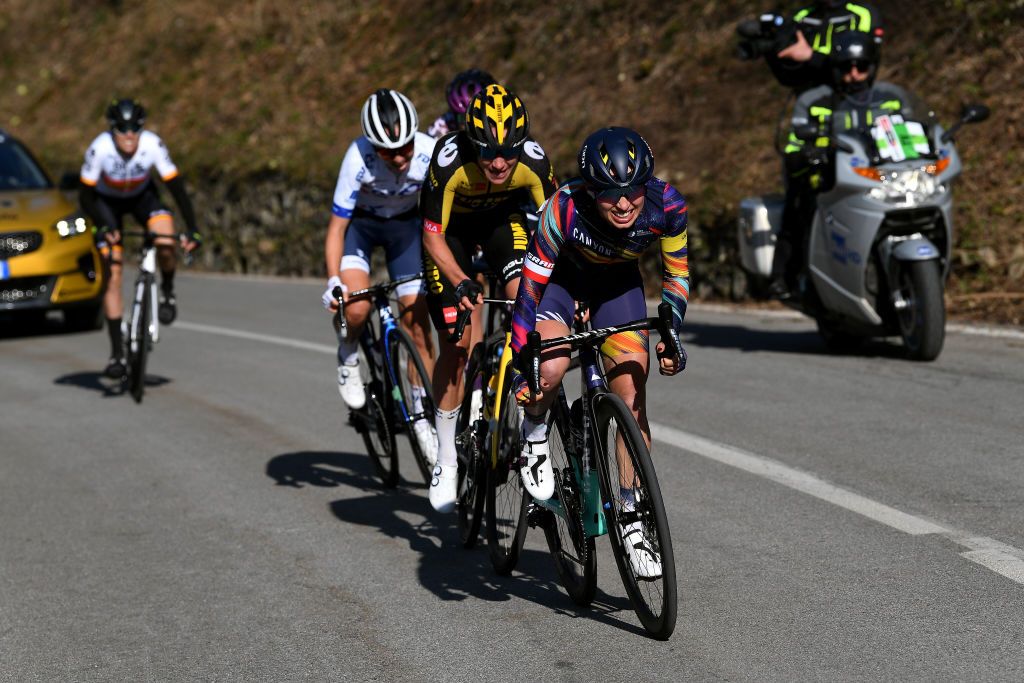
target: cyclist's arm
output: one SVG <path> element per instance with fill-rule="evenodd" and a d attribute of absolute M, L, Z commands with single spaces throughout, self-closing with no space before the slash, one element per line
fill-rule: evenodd
<path fill-rule="evenodd" d="M 102 221 L 97 202 L 97 193 L 94 184 L 89 184 L 81 181 L 79 193 L 79 202 L 82 210 L 97 228 L 103 228 L 110 227 L 102 225 Z"/>
<path fill-rule="evenodd" d="M 352 219 L 332 214 L 328 226 L 325 241 L 325 262 L 328 278 L 335 276 L 340 277 L 341 263 L 343 254 L 345 233 Z"/>
<path fill-rule="evenodd" d="M 340 277 L 341 262 L 344 250 L 345 235 L 355 210 L 359 193 L 362 187 L 360 180 L 366 172 L 366 167 L 357 143 L 354 141 L 349 147 L 340 166 L 332 203 L 332 214 L 329 222 L 325 239 L 325 265 L 328 278 L 336 276 Z"/>
<path fill-rule="evenodd" d="M 681 327 L 688 301 L 689 291 L 689 282 L 687 236 L 687 225 L 688 207 L 682 195 L 670 185 L 666 184 L 663 193 L 666 230 L 660 239 L 663 264 L 663 277 L 662 300 L 671 306 L 673 313 L 673 326 L 677 333 Z"/>
<path fill-rule="evenodd" d="M 551 274 L 564 242 L 564 234 L 563 223 L 570 223 L 576 217 L 570 200 L 568 206 L 562 207 L 563 193 L 559 193 L 543 205 L 538 227 L 528 246 L 513 313 L 511 346 L 513 351 L 518 353 L 525 343 L 527 334 L 535 329 L 537 309 L 542 298 Z"/>
<path fill-rule="evenodd" d="M 184 181 L 180 175 L 177 175 L 164 182 L 174 198 L 184 221 L 187 227 L 190 238 L 195 239 L 199 232 L 192 203 L 185 188 Z"/>
<path fill-rule="evenodd" d="M 420 211 L 423 222 L 423 246 L 444 277 L 454 286 L 469 278 L 458 264 L 446 241 L 445 234 L 451 214 L 457 187 L 460 181 L 466 178 L 458 148 L 457 133 L 452 133 L 439 140 L 436 145 L 428 173 L 420 194 Z"/>

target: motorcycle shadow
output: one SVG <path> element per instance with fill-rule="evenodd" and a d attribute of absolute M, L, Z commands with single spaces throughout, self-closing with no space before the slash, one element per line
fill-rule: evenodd
<path fill-rule="evenodd" d="M 599 589 L 593 604 L 588 609 L 574 605 L 558 584 L 549 553 L 530 548 L 523 549 L 516 571 L 510 576 L 495 576 L 489 560 L 485 540 L 482 535 L 476 548 L 467 551 L 460 547 L 455 515 L 439 515 L 431 508 L 419 482 L 403 482 L 395 489 L 383 489 L 366 455 L 343 452 L 306 452 L 280 454 L 267 463 L 266 472 L 278 485 L 301 488 L 307 485 L 331 488 L 345 486 L 366 494 L 330 502 L 330 511 L 339 521 L 376 530 L 386 538 L 403 541 L 418 555 L 416 574 L 421 585 L 442 600 L 457 601 L 476 599 L 488 602 L 504 602 L 514 599 L 527 600 L 564 616 L 588 618 L 632 633 L 643 634 L 642 628 L 617 617 L 616 613 L 633 615 L 628 599 L 607 594 Z"/>
<path fill-rule="evenodd" d="M 840 356 L 899 359 L 906 355 L 902 346 L 885 338 L 867 338 L 842 348 L 829 347 L 817 330 L 774 330 L 754 329 L 738 325 L 689 322 L 685 326 L 683 335 L 685 343 L 703 347 L 730 349 L 746 352 L 768 352 L 828 356 Z"/>

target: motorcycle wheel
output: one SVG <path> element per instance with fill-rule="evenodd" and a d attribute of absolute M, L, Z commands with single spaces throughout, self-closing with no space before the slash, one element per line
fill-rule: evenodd
<path fill-rule="evenodd" d="M 900 264 L 898 276 L 899 292 L 906 304 L 897 314 L 900 331 L 908 357 L 913 360 L 931 361 L 938 357 L 944 344 L 945 322 L 944 295 L 939 263 L 935 261 L 914 261 Z"/>

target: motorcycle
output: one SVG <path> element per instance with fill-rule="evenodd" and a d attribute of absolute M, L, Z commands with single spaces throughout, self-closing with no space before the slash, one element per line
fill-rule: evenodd
<path fill-rule="evenodd" d="M 982 104 L 964 106 L 959 121 L 946 131 L 937 122 L 905 119 L 899 113 L 878 117 L 869 129 L 835 132 L 830 136 L 835 182 L 818 196 L 796 293 L 784 303 L 815 319 L 819 332 L 830 349 L 849 350 L 868 337 L 901 336 L 908 358 L 926 361 L 935 360 L 941 351 L 945 334 L 944 286 L 949 274 L 953 227 L 952 185 L 963 169 L 954 142 L 962 125 L 986 120 L 990 111 Z M 756 281 L 765 282 L 770 278 L 776 238 L 782 226 L 784 197 L 777 194 L 745 198 L 739 206 L 738 237 L 741 265 Z M 820 135 L 817 125 L 811 124 L 794 129 L 795 136 L 812 144 Z M 911 112 L 928 112 L 926 107 L 914 106 Z"/>

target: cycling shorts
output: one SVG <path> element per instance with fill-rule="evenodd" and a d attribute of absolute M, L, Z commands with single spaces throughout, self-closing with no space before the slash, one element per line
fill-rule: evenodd
<path fill-rule="evenodd" d="M 380 218 L 363 216 L 358 213 L 354 216 L 346 230 L 341 270 L 356 269 L 369 273 L 371 257 L 374 247 L 384 248 L 389 276 L 392 280 L 421 273 L 422 253 L 421 221 L 416 211 L 391 218 Z M 398 286 L 395 291 L 399 297 L 421 294 L 423 290 L 423 279 L 417 279 Z"/>
<path fill-rule="evenodd" d="M 510 213 L 453 215 L 450 223 L 444 234 L 447 244 L 460 268 L 471 277 L 479 271 L 473 265 L 475 255 L 480 248 L 484 260 L 493 269 L 502 289 L 510 282 L 520 277 L 528 240 L 525 216 L 519 210 Z M 427 290 L 427 303 L 431 318 L 439 333 L 452 332 L 458 311 L 458 300 L 455 295 L 455 286 L 447 280 L 424 249 L 423 259 Z M 492 297 L 504 294 L 491 292 Z"/>
<path fill-rule="evenodd" d="M 537 310 L 537 321 L 550 320 L 561 322 L 571 331 L 576 301 L 589 302 L 591 326 L 595 329 L 626 324 L 648 316 L 642 278 L 637 262 L 603 265 L 587 264 L 581 265 L 568 258 L 561 258 L 555 266 Z M 649 332 L 645 330 L 619 333 L 608 337 L 601 346 L 601 353 L 610 358 L 629 353 L 647 353 Z"/>
<path fill-rule="evenodd" d="M 140 226 L 148 227 L 152 219 L 159 216 L 171 216 L 170 210 L 164 205 L 154 184 L 150 182 L 147 188 L 137 195 L 129 197 L 112 197 L 97 192 L 95 201 L 97 214 L 96 218 L 100 226 L 119 231 L 123 231 L 123 217 L 127 214 L 131 214 Z"/>

